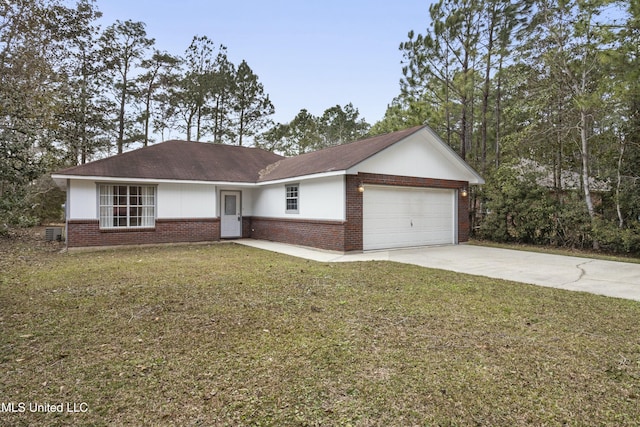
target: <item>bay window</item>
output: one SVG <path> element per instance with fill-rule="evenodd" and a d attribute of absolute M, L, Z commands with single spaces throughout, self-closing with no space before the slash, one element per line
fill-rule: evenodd
<path fill-rule="evenodd" d="M 101 229 L 128 228 L 146 228 L 155 226 L 155 196 L 156 190 L 155 186 L 99 184 L 99 220 Z"/>

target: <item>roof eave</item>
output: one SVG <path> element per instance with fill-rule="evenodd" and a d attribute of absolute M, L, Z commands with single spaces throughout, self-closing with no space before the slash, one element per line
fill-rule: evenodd
<path fill-rule="evenodd" d="M 409 133 L 401 138 L 378 150 L 354 162 L 350 165 L 345 168 L 345 172 L 370 158 L 375 156 L 383 152 L 393 146 L 405 140 L 415 134 L 428 127 L 426 124 L 421 126 L 416 126 L 414 131 Z"/>
<path fill-rule="evenodd" d="M 233 181 L 216 181 L 194 180 L 172 179 L 141 178 L 131 177 L 91 176 L 60 174 L 52 174 L 52 178 L 60 188 L 65 188 L 67 179 L 100 182 L 117 182 L 140 183 L 170 183 L 191 184 L 224 185 L 240 187 L 247 187 L 254 186 L 255 182 Z"/>
<path fill-rule="evenodd" d="M 370 158 L 378 155 L 382 153 L 386 150 L 403 141 L 421 131 L 425 131 L 432 135 L 436 142 L 436 149 L 440 149 L 444 155 L 450 158 L 453 162 L 456 165 L 464 172 L 470 185 L 481 185 L 485 184 L 485 180 L 465 161 L 447 144 L 427 125 L 423 125 L 414 132 L 409 134 L 395 142 L 348 167 L 345 173 L 357 173 L 356 168 L 362 163 Z"/>
<path fill-rule="evenodd" d="M 274 184 L 278 184 L 288 182 L 298 181 L 328 177 L 339 176 L 345 175 L 348 171 L 344 169 L 333 171 L 315 173 L 304 175 L 298 175 L 294 176 L 277 178 L 278 179 L 260 181 L 256 182 L 256 186 L 262 186 Z"/>
<path fill-rule="evenodd" d="M 435 140 L 439 142 L 440 148 L 442 148 L 455 162 L 458 165 L 463 169 L 470 175 L 468 180 L 469 184 L 477 185 L 481 185 L 485 184 L 485 181 L 480 174 L 473 169 L 467 162 L 458 155 L 456 151 L 447 144 L 440 138 L 436 132 L 427 125 L 426 125 L 420 130 L 425 130 L 433 136 Z"/>

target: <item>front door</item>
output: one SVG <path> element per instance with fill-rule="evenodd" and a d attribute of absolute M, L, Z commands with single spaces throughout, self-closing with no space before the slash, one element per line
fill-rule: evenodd
<path fill-rule="evenodd" d="M 238 191 L 221 191 L 221 238 L 236 238 L 242 236 L 241 199 L 241 193 Z"/>

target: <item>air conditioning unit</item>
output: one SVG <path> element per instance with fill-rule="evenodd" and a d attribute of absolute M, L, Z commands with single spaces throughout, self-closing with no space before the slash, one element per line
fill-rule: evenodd
<path fill-rule="evenodd" d="M 48 241 L 61 241 L 62 239 L 62 227 L 47 227 L 45 230 L 45 240 Z"/>

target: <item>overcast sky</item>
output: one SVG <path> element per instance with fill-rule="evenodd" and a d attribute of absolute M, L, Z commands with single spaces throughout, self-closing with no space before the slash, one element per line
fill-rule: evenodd
<path fill-rule="evenodd" d="M 429 0 L 225 0 L 97 0 L 97 6 L 103 13 L 103 27 L 120 19 L 146 22 L 147 35 L 156 39 L 156 48 L 177 55 L 182 55 L 195 35 L 206 35 L 217 44 L 227 45 L 229 59 L 236 65 L 244 59 L 258 76 L 276 109 L 274 120 L 283 123 L 291 121 L 301 108 L 305 108 L 315 115 L 321 115 L 324 110 L 337 104 L 343 105 L 351 102 L 371 125 L 383 118 L 386 107 L 399 92 L 399 80 L 401 76 L 401 52 L 397 49 L 400 43 L 407 40 L 407 33 L 412 29 L 423 34 L 428 24 Z"/>

